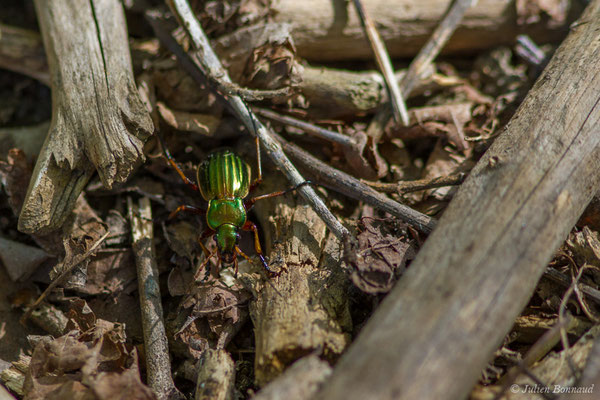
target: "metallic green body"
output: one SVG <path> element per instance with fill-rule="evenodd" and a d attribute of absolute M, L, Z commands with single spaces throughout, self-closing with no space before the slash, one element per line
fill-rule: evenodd
<path fill-rule="evenodd" d="M 246 211 L 243 200 L 249 193 L 251 168 L 246 162 L 229 150 L 220 150 L 210 154 L 206 160 L 199 165 L 197 172 L 197 181 L 199 189 L 204 199 L 208 201 L 208 209 L 206 215 L 207 223 L 209 228 L 216 231 L 216 240 L 220 252 L 226 262 L 233 255 L 238 238 L 238 230 L 242 228 L 246 221 Z"/>

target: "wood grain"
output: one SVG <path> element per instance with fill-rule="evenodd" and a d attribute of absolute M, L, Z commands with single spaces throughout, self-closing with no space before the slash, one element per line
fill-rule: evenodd
<path fill-rule="evenodd" d="M 462 399 L 468 394 L 483 368 L 529 299 L 549 260 L 600 186 L 600 37 L 600 0 L 594 0 L 579 20 L 504 131 L 472 171 L 405 275 L 384 301 L 336 367 L 329 382 L 317 399 Z"/>
<path fill-rule="evenodd" d="M 312 61 L 336 61 L 354 59 L 372 59 L 372 52 L 364 36 L 359 20 L 351 3 L 344 0 L 323 1 L 319 0 L 277 0 L 273 2 L 274 22 L 286 22 L 291 24 L 294 43 L 302 57 Z M 571 11 L 569 16 L 563 23 L 551 24 L 544 18 L 535 23 L 521 25 L 517 23 L 515 0 L 479 0 L 478 4 L 467 12 L 461 24 L 444 49 L 444 54 L 471 53 L 496 46 L 513 44 L 517 35 L 526 33 L 539 43 L 544 43 L 562 38 L 570 21 L 582 11 L 578 1 L 568 1 Z M 365 7 L 373 19 L 391 57 L 413 57 L 425 43 L 441 19 L 451 2 L 450 0 L 363 0 Z"/>
<path fill-rule="evenodd" d="M 49 132 L 38 159 L 19 220 L 19 229 L 25 232 L 50 231 L 59 228 L 70 213 L 77 198 L 93 173 L 97 171 L 105 187 L 110 188 L 115 183 L 124 182 L 137 165 L 144 161 L 142 148 L 144 141 L 153 132 L 153 124 L 139 97 L 133 77 L 124 12 L 119 0 L 94 0 L 83 2 L 71 0 L 41 1 L 35 2 L 51 76 L 53 113 Z"/>

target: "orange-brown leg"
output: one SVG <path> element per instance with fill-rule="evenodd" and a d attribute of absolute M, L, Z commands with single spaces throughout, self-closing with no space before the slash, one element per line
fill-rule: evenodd
<path fill-rule="evenodd" d="M 214 232 L 211 228 L 206 228 L 203 232 L 198 239 L 198 242 L 201 247 L 204 254 L 205 254 L 205 258 L 210 256 L 210 252 L 204 244 L 203 241 L 204 240 L 215 233 Z"/>
<path fill-rule="evenodd" d="M 275 271 L 271 270 L 266 261 L 262 252 L 259 239 L 258 230 L 257 226 L 251 221 L 246 221 L 242 228 L 243 230 L 248 231 L 252 231 L 254 234 L 254 244 L 255 250 L 263 266 L 268 273 L 273 276 L 279 276 L 280 273 Z M 242 254 L 240 250 L 241 255 Z"/>
<path fill-rule="evenodd" d="M 255 202 L 261 200 L 281 196 L 294 191 L 300 187 L 306 185 L 310 185 L 314 184 L 310 181 L 305 181 L 293 187 L 283 191 L 279 191 L 266 194 L 250 198 L 244 201 L 244 206 L 246 210 L 250 210 L 253 206 Z"/>
<path fill-rule="evenodd" d="M 217 250 L 215 250 L 207 256 L 203 262 L 200 265 L 194 275 L 193 280 L 194 282 L 198 280 L 201 271 L 206 268 L 206 272 L 204 277 L 201 281 L 206 281 L 208 278 L 210 274 L 210 267 L 208 264 L 210 260 L 216 251 Z"/>
<path fill-rule="evenodd" d="M 187 184 L 192 190 L 197 191 L 199 190 L 197 185 L 193 182 L 185 175 L 180 167 L 176 162 L 170 153 L 163 140 L 161 136 L 157 134 L 156 136 L 160 143 L 165 157 L 172 168 L 174 168 L 185 184 Z"/>
<path fill-rule="evenodd" d="M 206 210 L 194 206 L 186 205 L 180 205 L 173 211 L 169 214 L 168 218 L 169 220 L 174 218 L 178 213 L 183 212 L 188 212 L 196 214 L 201 215 L 206 213 Z"/>

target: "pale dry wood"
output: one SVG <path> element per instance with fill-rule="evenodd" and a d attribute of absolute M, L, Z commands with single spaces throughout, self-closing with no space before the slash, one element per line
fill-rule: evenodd
<path fill-rule="evenodd" d="M 273 20 L 277 22 L 290 23 L 295 46 L 301 56 L 313 61 L 336 61 L 352 59 L 369 59 L 373 56 L 364 36 L 355 11 L 349 1 L 343 0 L 324 1 L 320 0 L 275 0 L 273 4 Z M 571 8 L 570 17 L 562 24 L 551 27 L 543 20 L 539 22 L 522 26 L 518 25 L 515 10 L 515 0 L 479 0 L 478 4 L 467 12 L 459 27 L 443 51 L 448 54 L 467 52 L 471 53 L 496 46 L 513 44 L 517 34 L 528 34 L 538 43 L 544 43 L 561 38 L 569 24 L 581 10 L 580 2 L 573 0 L 568 2 Z M 450 0 L 362 0 L 374 21 L 391 57 L 413 57 L 429 38 L 449 4 Z"/>
<path fill-rule="evenodd" d="M 235 365 L 229 354 L 224 349 L 206 349 L 203 354 L 197 365 L 198 371 L 195 400 L 229 400 L 234 398 L 235 374 Z"/>
<path fill-rule="evenodd" d="M 153 243 L 154 237 L 150 200 L 146 197 L 141 198 L 137 204 L 133 203 L 132 199 L 128 197 L 128 207 L 132 238 L 132 246 L 135 256 L 139 295 L 143 329 L 144 342 L 146 354 L 146 363 L 148 384 L 160 400 L 176 400 L 185 398 L 175 386 L 171 374 L 171 368 L 169 356 L 168 341 L 164 322 L 159 283 L 159 275 Z"/>
<path fill-rule="evenodd" d="M 319 388 L 331 374 L 332 369 L 328 362 L 321 360 L 317 355 L 309 355 L 297 361 L 288 368 L 283 374 L 273 381 L 253 397 L 253 400 L 276 400 L 280 399 L 291 400 L 311 400 Z"/>
<path fill-rule="evenodd" d="M 144 160 L 142 148 L 144 142 L 153 130 L 153 124 L 139 97 L 133 78 L 124 13 L 119 0 L 94 0 L 87 2 L 68 0 L 45 1 L 39 0 L 35 3 L 51 75 L 53 114 L 50 130 L 38 159 L 19 220 L 19 229 L 25 232 L 51 231 L 59 228 L 70 213 L 78 196 L 93 173 L 97 171 L 104 185 L 109 189 L 115 183 L 124 182 L 135 168 Z"/>
<path fill-rule="evenodd" d="M 314 352 L 330 359 L 336 359 L 350 341 L 351 324 L 347 292 L 350 282 L 341 267 L 339 243 L 316 213 L 297 196 L 288 196 L 257 202 L 255 208 L 265 235 L 265 243 L 273 243 L 272 248 L 268 253 L 271 267 L 283 271 L 279 277 L 273 278 L 258 292 L 256 300 L 250 304 L 250 314 L 255 327 L 256 350 L 255 359 L 255 378 L 258 385 L 263 386 L 283 372 L 286 367 L 305 355 Z M 268 192 L 286 187 L 283 179 L 269 179 L 261 190 Z"/>
<path fill-rule="evenodd" d="M 600 186 L 600 105 L 600 0 L 594 0 L 558 50 L 548 66 L 504 131 L 476 166 L 461 187 L 407 272 L 383 302 L 338 364 L 326 388 L 315 398 L 374 399 L 460 399 L 465 397 L 531 295 L 549 260 Z"/>
<path fill-rule="evenodd" d="M 48 67 L 41 37 L 38 33 L 25 29 L 7 25 L 0 24 L 0 68 L 2 68 L 27 75 L 39 80 L 46 85 L 50 85 L 50 77 L 48 71 Z"/>
<path fill-rule="evenodd" d="M 360 0 L 353 0 L 354 5 L 366 35 L 373 50 L 378 67 L 382 74 L 385 82 L 392 108 L 392 113 L 396 122 L 402 121 L 405 126 L 409 124 L 409 118 L 406 105 L 398 83 L 395 79 L 393 68 L 390 57 L 381 38 L 362 1 Z"/>
<path fill-rule="evenodd" d="M 0 400 L 13 400 L 16 398 L 5 388 L 3 387 L 5 386 L 0 385 Z"/>

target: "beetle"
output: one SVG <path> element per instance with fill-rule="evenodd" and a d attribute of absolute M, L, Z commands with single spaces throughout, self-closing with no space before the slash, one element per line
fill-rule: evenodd
<path fill-rule="evenodd" d="M 257 225 L 247 218 L 247 214 L 256 201 L 284 195 L 297 189 L 306 184 L 313 184 L 309 181 L 305 181 L 289 189 L 248 198 L 249 194 L 261 184 L 262 178 L 259 141 L 256 137 L 257 165 L 257 178 L 251 182 L 251 168 L 243 159 L 230 150 L 224 149 L 214 151 L 201 163 L 197 166 L 196 175 L 196 183 L 192 182 L 183 172 L 170 153 L 161 137 L 157 135 L 165 157 L 172 168 L 174 168 L 183 181 L 193 190 L 199 192 L 208 205 L 206 210 L 188 205 L 181 205 L 171 212 L 168 218 L 172 219 L 179 213 L 183 211 L 198 214 L 205 214 L 207 226 L 199 237 L 198 241 L 205 255 L 205 259 L 194 276 L 194 280 L 198 279 L 199 272 L 207 266 L 210 259 L 216 253 L 220 264 L 233 265 L 236 277 L 238 270 L 238 254 L 250 262 L 250 258 L 238 247 L 240 236 L 240 231 L 249 231 L 254 233 L 254 248 L 265 270 L 273 277 L 280 274 L 270 269 L 261 248 Z M 202 242 L 212 235 L 217 245 L 216 251 L 211 253 Z M 204 280 L 208 279 L 211 270 L 207 267 Z"/>

